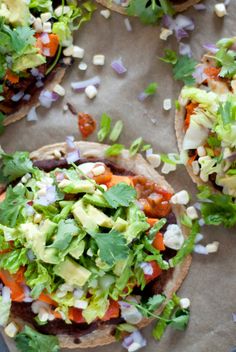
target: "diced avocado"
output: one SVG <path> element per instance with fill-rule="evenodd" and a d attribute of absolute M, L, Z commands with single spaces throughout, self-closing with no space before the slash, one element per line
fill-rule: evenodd
<path fill-rule="evenodd" d="M 106 208 L 111 208 L 110 206 L 103 196 L 103 195 L 95 193 L 92 195 L 86 194 L 83 198 L 84 202 L 87 203 L 91 204 L 97 207 Z"/>
<path fill-rule="evenodd" d="M 57 224 L 53 222 L 48 219 L 47 219 L 40 225 L 39 230 L 40 228 L 40 232 L 45 233 L 46 237 L 46 241 L 48 241 L 53 235 L 58 225 Z"/>
<path fill-rule="evenodd" d="M 69 252 L 70 255 L 76 259 L 79 259 L 83 253 L 85 248 L 85 242 L 83 239 L 77 246 L 77 247 L 72 248 Z"/>
<path fill-rule="evenodd" d="M 65 193 L 75 194 L 82 193 L 90 193 L 90 194 L 94 193 L 95 189 L 95 183 L 93 183 L 87 180 L 70 180 L 64 179 L 66 180 L 61 181 L 58 186 L 60 190 L 64 192 Z"/>
<path fill-rule="evenodd" d="M 114 224 L 113 228 L 111 229 L 114 230 L 115 230 L 119 232 L 123 232 L 126 231 L 128 224 L 128 222 L 119 217 L 118 217 Z"/>
<path fill-rule="evenodd" d="M 113 219 L 104 214 L 102 211 L 89 204 L 87 207 L 87 213 L 89 217 L 95 221 L 97 225 L 104 227 L 111 228 L 113 227 L 114 223 Z"/>
<path fill-rule="evenodd" d="M 12 70 L 15 72 L 21 72 L 27 70 L 27 69 L 37 67 L 45 63 L 46 61 L 45 57 L 38 53 L 34 52 L 21 56 L 15 60 L 12 66 Z"/>
<path fill-rule="evenodd" d="M 72 285 L 76 285 L 82 287 L 88 280 L 91 274 L 91 272 L 71 259 L 66 257 L 65 261 L 59 264 L 54 267 L 54 273 L 65 280 L 68 284 Z"/>
<path fill-rule="evenodd" d="M 42 259 L 45 263 L 53 264 L 57 264 L 61 261 L 60 260 L 58 256 L 58 250 L 55 248 L 45 248 L 43 252 L 41 260 Z"/>
<path fill-rule="evenodd" d="M 134 239 L 139 236 L 142 232 L 144 232 L 148 230 L 150 226 L 149 225 L 147 222 L 137 221 L 138 222 L 133 222 L 133 223 L 129 225 L 127 229 L 123 234 L 126 239 L 128 244 Z"/>
<path fill-rule="evenodd" d="M 90 217 L 86 212 L 86 208 L 83 201 L 81 200 L 80 200 L 74 204 L 72 208 L 72 213 L 74 216 L 74 217 L 86 230 L 91 231 L 96 231 L 97 229 L 97 225 L 93 218 Z"/>
<path fill-rule="evenodd" d="M 101 257 L 97 257 L 95 261 L 97 267 L 103 270 L 104 271 L 109 271 L 111 268 L 112 267 L 108 264 L 104 262 L 99 258 Z"/>
<path fill-rule="evenodd" d="M 121 275 L 125 268 L 127 264 L 128 259 L 122 259 L 118 261 L 117 261 L 113 269 L 114 274 L 118 276 L 122 276 Z"/>
<path fill-rule="evenodd" d="M 14 25 L 18 25 L 23 26 L 27 25 L 28 22 L 30 18 L 30 14 L 27 3 L 25 0 L 2 0 L 0 3 L 1 4 L 0 11 L 0 16 L 5 18 L 6 21 L 9 22 Z"/>

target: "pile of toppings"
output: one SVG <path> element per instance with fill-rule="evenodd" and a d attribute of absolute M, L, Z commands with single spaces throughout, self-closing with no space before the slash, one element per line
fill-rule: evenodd
<path fill-rule="evenodd" d="M 236 62 L 235 39 L 222 39 L 216 45 L 214 49 L 215 53 L 209 53 L 205 55 L 203 63 L 198 66 L 199 71 L 201 70 L 201 77 L 198 88 L 192 87 L 184 87 L 181 94 L 183 100 L 186 104 L 185 127 L 185 134 L 183 142 L 183 148 L 188 154 L 188 165 L 192 168 L 192 172 L 199 177 L 204 182 L 212 182 L 215 187 L 220 187 L 223 193 L 235 197 L 236 195 L 236 171 L 235 164 L 236 116 L 235 112 L 236 104 L 235 86 Z"/>
<path fill-rule="evenodd" d="M 0 258 L 1 300 L 0 304 L 1 316 L 1 325 L 6 326 L 6 332 L 14 338 L 18 332 L 18 326 L 13 322 L 7 325 L 12 302 L 30 303 L 35 326 L 44 325 L 55 319 L 63 320 L 65 324 L 76 323 L 91 323 L 98 320 L 105 321 L 120 317 L 125 323 L 118 326 L 118 333 L 136 331 L 135 325 L 144 317 L 157 317 L 158 321 L 156 328 L 156 338 L 160 338 L 167 324 L 182 330 L 188 323 L 188 307 L 181 306 L 180 300 L 176 297 L 167 302 L 163 292 L 163 287 L 159 285 L 158 294 L 142 297 L 143 290 L 157 280 L 163 273 L 181 262 L 193 250 L 197 229 L 193 230 L 188 239 L 185 239 L 172 211 L 171 201 L 183 203 L 183 197 L 176 196 L 142 176 L 122 176 L 114 174 L 104 162 L 86 162 L 78 166 L 73 164 L 67 169 L 55 169 L 47 173 L 35 167 L 29 159 L 27 153 L 19 152 L 9 155 L 2 152 L 2 173 L 1 178 L 11 182 L 21 179 L 15 186 L 8 186 L 5 198 L 0 204 L 0 235 L 1 247 Z M 164 303 L 171 306 L 164 318 L 155 315 L 155 310 Z M 30 333 L 27 326 L 24 331 L 17 335 L 17 340 Z M 73 146 L 73 141 L 68 139 L 67 144 Z M 134 343 L 130 341 L 126 341 L 127 345 Z"/>
<path fill-rule="evenodd" d="M 80 4 L 80 7 L 71 2 L 67 4 L 63 0 L 60 6 L 55 7 L 52 0 L 44 1 L 33 0 L 27 1 L 21 0 L 16 3 L 8 0 L 2 0 L 0 7 L 0 22 L 1 44 L 2 49 L 0 54 L 1 68 L 0 73 L 1 85 L 0 108 L 2 121 L 4 116 L 14 112 L 15 107 L 24 102 L 29 102 L 36 89 L 43 87 L 46 78 L 56 66 L 62 57 L 62 52 L 63 48 L 72 47 L 74 50 L 71 55 L 76 57 L 77 53 L 73 44 L 72 32 L 80 27 L 82 23 L 90 19 L 94 6 L 88 2 Z M 66 65 L 67 61 L 61 63 Z"/>

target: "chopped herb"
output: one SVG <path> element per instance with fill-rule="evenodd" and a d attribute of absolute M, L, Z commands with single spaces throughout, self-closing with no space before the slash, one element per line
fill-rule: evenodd
<path fill-rule="evenodd" d="M 154 225 L 149 231 L 148 239 L 153 240 L 157 232 L 159 232 L 162 227 L 166 224 L 167 220 L 165 218 L 161 218 L 163 219 L 157 220 L 157 221 Z"/>
<path fill-rule="evenodd" d="M 176 162 L 174 160 L 170 159 L 168 155 L 164 154 L 161 154 L 161 161 L 165 163 L 171 164 L 172 165 L 176 165 Z"/>
<path fill-rule="evenodd" d="M 158 85 L 156 82 L 153 82 L 149 84 L 144 91 L 144 93 L 148 95 L 148 96 L 153 95 L 156 93 Z"/>
<path fill-rule="evenodd" d="M 97 136 L 98 137 L 98 141 L 100 142 L 104 141 L 107 136 L 109 135 L 111 127 L 111 117 L 104 113 L 101 118 L 100 129 Z"/>
<path fill-rule="evenodd" d="M 128 207 L 135 199 L 136 195 L 136 190 L 132 187 L 122 182 L 118 184 L 110 188 L 110 189 L 103 193 L 103 195 L 106 200 L 109 204 L 111 206 L 114 208 L 118 208 L 120 206 Z"/>
<path fill-rule="evenodd" d="M 220 116 L 224 126 L 226 125 L 230 125 L 231 123 L 235 121 L 236 115 L 236 105 L 233 106 L 232 102 L 228 100 L 224 103 L 220 103 L 218 111 L 218 113 Z"/>
<path fill-rule="evenodd" d="M 175 302 L 174 304 L 173 300 L 170 300 L 166 305 L 161 316 L 161 317 L 155 326 L 152 332 L 153 337 L 157 340 L 160 340 L 163 335 L 165 330 L 167 326 L 167 323 L 171 316 L 175 308 Z"/>
<path fill-rule="evenodd" d="M 165 49 L 164 52 L 165 53 L 164 57 L 160 57 L 160 60 L 164 62 L 169 63 L 173 65 L 175 65 L 177 63 L 178 59 L 177 53 L 173 50 L 169 49 Z"/>
<path fill-rule="evenodd" d="M 182 214 L 180 221 L 181 219 L 181 224 L 182 224 L 187 227 L 190 228 L 192 228 L 192 221 L 190 217 L 185 214 L 183 216 Z"/>
<path fill-rule="evenodd" d="M 131 157 L 132 157 L 137 154 L 140 149 L 143 142 L 143 141 L 142 137 L 140 137 L 135 140 L 134 141 L 131 145 L 129 149 L 129 153 Z"/>
<path fill-rule="evenodd" d="M 221 70 L 219 75 L 222 77 L 226 77 L 231 78 L 236 74 L 236 55 L 235 51 L 231 50 L 226 49 L 228 48 L 221 47 L 215 55 L 216 60 L 217 60 L 221 67 Z"/>
<path fill-rule="evenodd" d="M 152 148 L 153 147 L 149 144 L 146 144 L 142 146 L 141 151 L 142 152 L 144 152 Z"/>
<path fill-rule="evenodd" d="M 118 120 L 115 124 L 115 125 L 112 130 L 110 134 L 109 138 L 112 142 L 116 142 L 118 140 L 123 129 L 123 122 L 120 120 Z"/>
<path fill-rule="evenodd" d="M 108 156 L 117 156 L 121 154 L 121 153 L 124 149 L 124 145 L 120 144 L 113 144 L 113 145 L 107 148 L 105 152 L 105 155 Z"/>

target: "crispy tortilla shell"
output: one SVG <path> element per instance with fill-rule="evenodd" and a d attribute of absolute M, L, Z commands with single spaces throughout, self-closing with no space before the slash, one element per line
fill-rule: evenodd
<path fill-rule="evenodd" d="M 58 335 L 61 348 L 84 348 L 95 347 L 100 345 L 104 345 L 115 342 L 114 331 L 117 325 L 101 325 L 98 329 L 93 331 L 86 335 L 79 337 L 79 343 L 76 341 L 74 336 L 64 335 Z M 140 154 L 130 158 L 129 153 L 126 149 L 120 156 L 107 158 L 119 166 L 132 172 L 137 175 L 142 175 L 154 181 L 169 192 L 173 192 L 172 188 L 161 175 L 160 176 Z M 191 257 L 189 254 L 182 263 L 174 268 L 171 280 L 169 280 L 165 286 L 164 292 L 168 299 L 179 289 L 189 270 L 191 262 Z M 81 158 L 92 158 L 90 157 L 105 159 L 105 150 L 109 146 L 91 142 L 76 142 L 76 144 L 80 150 Z M 65 150 L 66 146 L 64 142 L 51 145 L 45 146 L 36 151 L 32 152 L 30 156 L 33 161 L 53 158 L 55 151 L 60 151 L 63 156 L 66 152 Z M 178 224 L 180 225 L 186 238 L 187 235 L 187 230 L 179 223 L 180 215 L 183 211 L 183 206 L 173 206 L 173 212 L 175 213 Z M 139 328 L 145 327 L 151 323 L 152 319 L 144 318 L 138 325 Z M 24 326 L 24 322 L 15 317 L 13 312 L 12 317 Z M 157 310 L 157 314 L 161 314 L 163 307 Z"/>
<path fill-rule="evenodd" d="M 96 0 L 97 2 L 98 3 L 109 9 L 124 15 L 126 15 L 126 8 L 116 4 L 111 0 Z M 185 10 L 201 1 L 202 0 L 185 0 L 181 1 L 173 1 L 174 9 L 177 11 L 175 12 L 180 12 L 185 11 Z"/>

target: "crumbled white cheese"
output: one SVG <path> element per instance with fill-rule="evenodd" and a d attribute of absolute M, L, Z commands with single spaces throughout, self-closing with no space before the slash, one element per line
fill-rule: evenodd
<path fill-rule="evenodd" d="M 186 309 L 190 307 L 190 302 L 189 298 L 181 298 L 180 301 L 180 306 L 182 309 Z"/>
<path fill-rule="evenodd" d="M 161 156 L 158 154 L 150 153 L 152 154 L 146 153 L 146 158 L 150 164 L 151 164 L 153 168 L 156 168 L 160 166 L 161 162 Z"/>
<path fill-rule="evenodd" d="M 171 198 L 170 202 L 173 204 L 180 204 L 185 205 L 189 202 L 190 198 L 188 192 L 186 190 L 182 190 L 182 191 L 175 193 Z"/>
<path fill-rule="evenodd" d="M 186 211 L 188 217 L 193 220 L 198 218 L 198 214 L 194 206 L 191 206 L 187 208 Z"/>
<path fill-rule="evenodd" d="M 162 168 L 161 171 L 163 174 L 167 174 L 171 172 L 176 170 L 176 166 L 175 164 L 165 163 L 164 163 Z"/>
<path fill-rule="evenodd" d="M 103 66 L 105 63 L 105 56 L 101 54 L 96 54 L 98 55 L 94 55 L 93 58 L 93 64 L 97 66 Z"/>
<path fill-rule="evenodd" d="M 57 7 L 54 12 L 57 17 L 60 17 L 63 13 L 64 15 L 70 12 L 71 10 L 72 9 L 68 6 L 63 6 L 61 5 Z"/>
<path fill-rule="evenodd" d="M 226 14 L 227 16 L 227 12 L 226 7 L 224 3 L 217 3 L 216 5 L 215 3 L 214 9 L 217 16 L 220 17 L 220 18 L 225 16 Z"/>
<path fill-rule="evenodd" d="M 36 32 L 39 33 L 43 32 L 43 26 L 41 18 L 36 18 L 33 24 L 33 26 Z"/>
<path fill-rule="evenodd" d="M 42 219 L 42 215 L 38 213 L 37 212 L 34 216 L 34 219 L 33 220 L 35 224 L 39 224 L 40 223 Z M 46 193 L 45 194 L 46 196 Z"/>
<path fill-rule="evenodd" d="M 84 62 L 80 62 L 79 66 L 78 64 L 78 69 L 82 71 L 86 71 L 88 67 L 88 65 Z"/>
<path fill-rule="evenodd" d="M 194 175 L 198 175 L 200 171 L 200 167 L 198 161 L 197 162 L 196 160 L 192 162 L 192 170 L 194 174 Z"/>
<path fill-rule="evenodd" d="M 69 46 L 65 49 L 63 51 L 63 55 L 66 56 L 72 56 L 73 52 L 73 50 L 74 46 L 72 45 L 70 46 Z"/>
<path fill-rule="evenodd" d="M 106 19 L 110 18 L 111 14 L 110 10 L 106 9 L 107 10 L 102 10 L 101 9 L 100 14 Z"/>
<path fill-rule="evenodd" d="M 99 165 L 95 167 L 92 169 L 92 172 L 95 177 L 96 176 L 97 176 L 101 175 L 105 173 L 105 166 L 103 165 Z"/>
<path fill-rule="evenodd" d="M 173 33 L 173 31 L 169 29 L 162 27 L 161 30 L 160 35 L 160 39 L 166 41 L 168 37 L 172 35 Z"/>
<path fill-rule="evenodd" d="M 179 226 L 175 224 L 170 224 L 170 226 L 169 224 L 165 233 L 164 232 L 163 240 L 166 247 L 176 250 L 179 250 L 182 246 L 184 242 L 184 237 L 181 230 Z"/>
<path fill-rule="evenodd" d="M 10 323 L 6 326 L 4 330 L 5 334 L 11 338 L 13 338 L 17 335 L 18 331 L 19 330 L 17 325 L 13 322 Z"/>
<path fill-rule="evenodd" d="M 81 60 L 84 56 L 85 50 L 82 48 L 78 46 L 73 46 L 72 57 L 76 58 L 80 58 Z"/>
<path fill-rule="evenodd" d="M 163 104 L 163 108 L 166 112 L 167 111 L 171 110 L 172 106 L 172 102 L 170 98 L 166 98 L 168 99 L 164 99 Z"/>
<path fill-rule="evenodd" d="M 97 93 L 97 89 L 94 85 L 90 85 L 85 88 L 85 93 L 88 97 L 90 99 L 94 99 L 92 98 L 96 97 Z"/>
<path fill-rule="evenodd" d="M 52 18 L 52 14 L 49 12 L 44 12 L 46 13 L 42 13 L 40 17 L 41 17 L 42 22 L 44 23 L 48 21 Z"/>
<path fill-rule="evenodd" d="M 213 253 L 217 252 L 219 247 L 219 242 L 217 241 L 215 241 L 206 245 L 206 250 L 207 248 L 208 253 Z"/>
<path fill-rule="evenodd" d="M 206 156 L 206 151 L 204 147 L 203 146 L 199 146 L 197 149 L 197 153 L 199 157 L 203 157 Z"/>
<path fill-rule="evenodd" d="M 46 22 L 44 23 L 43 24 L 43 32 L 50 33 L 52 32 L 52 27 L 51 22 Z"/>
<path fill-rule="evenodd" d="M 56 84 L 54 88 L 53 87 L 53 92 L 57 93 L 59 96 L 63 96 L 65 95 L 65 91 L 64 86 L 63 88 L 60 84 Z"/>

